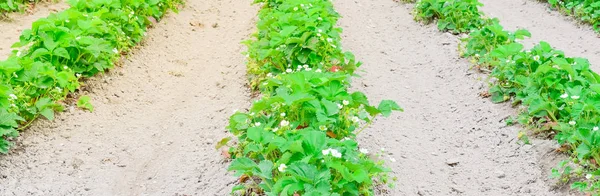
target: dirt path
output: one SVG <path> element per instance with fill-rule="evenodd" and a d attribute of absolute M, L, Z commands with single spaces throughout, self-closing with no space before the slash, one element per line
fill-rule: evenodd
<path fill-rule="evenodd" d="M 251 1 L 220 0 L 216 1 L 187 1 L 187 6 L 178 14 L 169 15 L 149 32 L 145 44 L 125 61 L 123 66 L 104 76 L 95 78 L 88 89 L 96 110 L 91 113 L 72 108 L 58 116 L 55 122 L 39 121 L 20 138 L 21 143 L 10 156 L 0 156 L 0 195 L 173 195 L 177 194 L 196 195 L 227 195 L 235 178 L 226 171 L 227 164 L 222 163 L 222 157 L 214 148 L 215 143 L 226 135 L 225 126 L 233 110 L 248 107 L 249 95 L 245 86 L 245 57 L 239 53 L 246 49 L 240 42 L 248 37 L 253 30 L 257 8 L 249 5 Z"/>
<path fill-rule="evenodd" d="M 542 196 L 563 195 L 553 191 L 546 181 L 548 168 L 542 168 L 550 162 L 542 157 L 553 149 L 549 147 L 554 141 L 532 141 L 534 145 L 521 145 L 516 143 L 516 137 L 519 127 L 505 125 L 504 119 L 516 111 L 506 105 L 498 105 L 479 97 L 478 93 L 486 91 L 487 84 L 478 80 L 485 77 L 469 70 L 470 62 L 458 58 L 457 49 L 457 36 L 441 33 L 433 26 L 422 26 L 414 22 L 411 15 L 412 7 L 396 3 L 390 0 L 367 0 L 363 1 L 335 1 L 337 9 L 344 17 L 341 21 L 341 25 L 344 29 L 344 46 L 364 62 L 362 77 L 354 81 L 355 88 L 366 92 L 371 101 L 378 101 L 383 98 L 397 100 L 407 112 L 395 114 L 387 119 L 380 119 L 360 138 L 361 144 L 372 152 L 384 148 L 396 162 L 388 162 L 398 179 L 397 186 L 389 195 L 538 195 Z"/>
<path fill-rule="evenodd" d="M 484 5 L 481 10 L 488 16 L 493 17 L 498 17 L 502 25 L 509 29 L 524 28 L 528 30 L 532 33 L 532 38 L 525 42 L 529 46 L 542 40 L 549 42 L 554 47 L 565 52 L 567 55 L 588 58 L 592 65 L 592 69 L 597 72 L 600 72 L 600 37 L 592 30 L 590 25 L 578 25 L 578 22 L 567 16 L 563 15 L 556 11 L 549 10 L 549 6 L 536 0 L 480 0 Z"/>
<path fill-rule="evenodd" d="M 34 9 L 33 9 L 31 14 L 25 13 L 13 13 L 9 15 L 9 20 L 0 20 L 0 29 L 3 33 L 0 33 L 0 59 L 4 59 L 10 54 L 11 50 L 10 46 L 16 42 L 19 41 L 19 37 L 24 29 L 31 28 L 31 24 L 35 21 L 41 18 L 47 17 L 51 13 L 59 11 L 68 8 L 68 4 L 61 1 L 56 3 L 38 3 Z"/>

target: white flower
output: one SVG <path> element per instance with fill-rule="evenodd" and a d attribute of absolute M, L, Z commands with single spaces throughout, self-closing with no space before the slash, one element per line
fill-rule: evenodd
<path fill-rule="evenodd" d="M 304 4 L 300 4 L 301 8 L 302 7 L 306 6 Z"/>
<path fill-rule="evenodd" d="M 280 129 L 277 127 L 276 127 L 272 129 L 272 132 L 276 132 Z"/>
<path fill-rule="evenodd" d="M 319 128 L 320 130 L 325 131 L 327 130 L 327 127 L 324 125 L 320 125 Z"/>
<path fill-rule="evenodd" d="M 324 20 L 320 17 L 318 17 L 317 20 L 321 21 Z"/>
<path fill-rule="evenodd" d="M 18 56 L 16 57 L 20 57 L 22 53 L 21 51 L 18 51 L 16 55 Z"/>
<path fill-rule="evenodd" d="M 577 124 L 576 123 L 575 121 L 569 121 L 569 124 L 573 126 Z"/>
<path fill-rule="evenodd" d="M 292 71 L 292 69 L 288 69 L 290 68 L 286 69 L 287 74 L 288 73 L 291 73 Z"/>
<path fill-rule="evenodd" d="M 342 109 L 343 107 L 344 106 L 338 103 L 337 105 L 339 109 Z"/>
<path fill-rule="evenodd" d="M 348 104 L 349 106 L 349 101 L 345 100 L 342 101 L 343 105 L 347 106 Z"/>
<path fill-rule="evenodd" d="M 385 150 L 385 148 L 381 148 L 381 152 L 384 152 Z"/>
<path fill-rule="evenodd" d="M 285 171 L 287 167 L 285 164 L 280 164 L 280 167 L 279 165 L 278 169 L 280 172 L 285 172 Z"/>
<path fill-rule="evenodd" d="M 288 122 L 290 121 L 282 120 L 280 123 L 281 126 L 284 127 L 289 126 L 290 123 Z"/>
<path fill-rule="evenodd" d="M 592 174 L 588 174 L 584 177 L 587 179 L 589 179 L 593 178 L 593 175 Z"/>
<path fill-rule="evenodd" d="M 321 73 L 323 71 L 320 69 L 318 69 L 314 72 Z"/>
<path fill-rule="evenodd" d="M 286 113 L 281 113 L 280 115 L 281 117 L 285 117 L 286 115 Z"/>
<path fill-rule="evenodd" d="M 351 139 L 347 137 L 345 137 L 341 139 L 341 141 L 345 141 Z"/>
<path fill-rule="evenodd" d="M 309 67 L 310 68 L 306 68 L 306 71 L 311 71 L 313 69 Z"/>
<path fill-rule="evenodd" d="M 15 107 L 16 108 L 17 107 L 16 104 L 11 104 L 11 107 Z"/>
<path fill-rule="evenodd" d="M 392 162 L 396 162 L 396 159 L 392 157 L 389 157 L 390 161 Z"/>
<path fill-rule="evenodd" d="M 571 98 L 576 100 L 580 98 L 580 96 L 571 96 Z"/>
<path fill-rule="evenodd" d="M 253 116 L 256 114 L 253 112 L 252 112 L 248 115 Z"/>
<path fill-rule="evenodd" d="M 298 11 L 298 7 L 294 7 L 293 9 L 294 11 Z"/>
<path fill-rule="evenodd" d="M 316 30 L 320 33 L 322 33 L 322 30 L 320 29 Z"/>
<path fill-rule="evenodd" d="M 78 77 L 81 77 L 81 74 L 77 73 L 76 76 L 76 77 L 80 78 Z"/>
<path fill-rule="evenodd" d="M 80 40 L 82 38 L 78 36 L 77 38 L 76 36 L 76 40 Z"/>
<path fill-rule="evenodd" d="M 114 52 L 112 53 L 118 54 L 118 50 L 115 48 L 114 47 L 112 51 Z"/>
<path fill-rule="evenodd" d="M 332 40 L 334 39 L 330 38 L 325 39 L 328 41 L 326 42 L 330 42 L 330 43 L 334 41 Z"/>
<path fill-rule="evenodd" d="M 273 74 L 272 73 L 268 73 L 267 76 L 268 77 L 273 77 Z"/>
<path fill-rule="evenodd" d="M 360 120 L 357 116 L 353 116 L 355 117 L 352 117 L 352 121 L 356 123 L 357 122 Z"/>
<path fill-rule="evenodd" d="M 336 149 L 328 148 L 329 149 L 322 150 L 322 154 L 325 156 L 331 154 L 331 156 L 338 158 L 341 158 L 342 154 L 337 150 Z"/>
<path fill-rule="evenodd" d="M 368 154 L 370 152 L 366 149 L 363 148 L 359 150 L 360 152 L 364 154 Z"/>
<path fill-rule="evenodd" d="M 262 124 L 259 122 L 255 122 L 255 126 L 260 126 Z"/>
<path fill-rule="evenodd" d="M 509 61 L 507 58 L 506 63 L 510 63 L 510 59 Z"/>
<path fill-rule="evenodd" d="M 67 20 L 64 21 L 67 23 L 69 23 L 71 21 L 67 19 Z"/>
<path fill-rule="evenodd" d="M 532 58 L 536 61 L 539 61 L 540 57 L 540 56 L 537 55 Z"/>
<path fill-rule="evenodd" d="M 63 66 L 63 69 L 68 69 L 68 67 L 67 66 Z"/>
<path fill-rule="evenodd" d="M 562 95 L 561 94 L 560 98 L 564 98 L 563 99 L 568 97 L 569 95 L 566 93 Z"/>
<path fill-rule="evenodd" d="M 594 126 L 592 130 L 594 131 L 598 131 L 599 129 L 598 125 L 597 127 L 596 125 L 595 128 Z"/>
<path fill-rule="evenodd" d="M 321 33 L 317 33 L 317 36 L 320 37 L 322 36 Z"/>
<path fill-rule="evenodd" d="M 303 67 L 305 69 L 309 68 L 310 67 L 306 64 L 304 64 Z"/>
<path fill-rule="evenodd" d="M 475 57 L 479 58 L 481 56 L 479 54 L 475 54 Z"/>
<path fill-rule="evenodd" d="M 551 66 L 556 69 L 560 69 L 560 67 L 559 66 L 555 64 L 556 65 Z"/>
<path fill-rule="evenodd" d="M 17 99 L 17 96 L 14 94 L 10 94 L 9 96 L 9 100 L 13 100 Z"/>
<path fill-rule="evenodd" d="M 334 48 L 336 48 L 338 47 L 332 44 L 330 45 Z"/>
<path fill-rule="evenodd" d="M 341 158 L 342 154 L 337 150 L 335 149 L 331 149 L 331 154 L 332 156 L 337 158 Z"/>

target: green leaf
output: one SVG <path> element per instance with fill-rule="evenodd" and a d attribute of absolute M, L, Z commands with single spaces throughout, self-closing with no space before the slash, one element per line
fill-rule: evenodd
<path fill-rule="evenodd" d="M 43 48 L 39 48 L 37 49 L 31 54 L 31 58 L 34 59 L 38 58 L 39 57 L 50 53 L 49 52 L 47 49 Z"/>
<path fill-rule="evenodd" d="M 368 180 L 368 175 L 367 171 L 366 171 L 363 169 L 359 169 L 355 170 L 353 174 L 354 180 L 360 183 L 365 182 L 363 181 Z"/>
<path fill-rule="evenodd" d="M 14 127 L 18 127 L 18 125 L 17 121 L 23 121 L 26 120 L 16 114 L 14 113 L 7 112 L 6 110 L 2 109 L 0 109 L 0 126 Z"/>
<path fill-rule="evenodd" d="M 262 135 L 264 131 L 264 129 L 259 127 L 251 127 L 247 129 L 247 136 L 248 138 L 257 142 L 261 142 L 262 140 Z"/>
<path fill-rule="evenodd" d="M 92 104 L 90 102 L 90 97 L 85 95 L 80 97 L 77 103 L 77 106 L 80 108 L 88 110 L 91 112 L 93 112 L 94 108 Z"/>
<path fill-rule="evenodd" d="M 58 48 L 54 50 L 53 53 L 54 56 L 58 56 L 68 59 L 70 59 L 70 56 L 68 52 L 65 48 Z"/>
<path fill-rule="evenodd" d="M 331 116 L 339 113 L 340 110 L 337 104 L 328 100 L 324 99 L 322 99 L 321 102 L 325 109 L 325 112 L 326 110 L 328 116 Z"/>
<path fill-rule="evenodd" d="M 284 26 L 280 32 L 280 35 L 283 37 L 289 37 L 291 33 L 293 33 L 297 28 L 297 26 L 285 26 L 285 28 Z"/>
<path fill-rule="evenodd" d="M 403 110 L 396 102 L 389 100 L 384 100 L 379 104 L 378 109 L 382 114 L 383 116 L 388 117 L 389 117 L 392 111 L 403 111 Z"/>
<path fill-rule="evenodd" d="M 217 150 L 226 145 L 232 138 L 230 137 L 226 137 L 222 139 L 216 144 L 215 149 Z"/>
<path fill-rule="evenodd" d="M 591 151 L 590 147 L 584 143 L 582 143 L 577 147 L 576 151 L 578 159 L 583 160 Z"/>
<path fill-rule="evenodd" d="M 324 132 L 318 131 L 308 131 L 303 134 L 304 139 L 302 140 L 304 152 L 307 154 L 316 154 L 321 153 L 321 150 L 325 147 L 326 143 L 325 138 L 326 140 L 326 135 Z"/>
<path fill-rule="evenodd" d="M 273 175 L 273 173 L 272 175 L 274 165 L 271 161 L 267 160 L 262 160 L 258 166 L 258 171 L 259 172 L 255 173 L 267 179 L 272 179 Z"/>
<path fill-rule="evenodd" d="M 228 171 L 236 170 L 237 171 L 246 171 L 251 170 L 257 167 L 257 165 L 255 162 L 248 158 L 245 157 L 242 157 L 234 159 L 228 168 Z"/>
<path fill-rule="evenodd" d="M 54 120 L 54 112 L 53 110 L 49 108 L 46 108 L 42 110 L 41 109 L 40 114 L 45 117 L 49 120 L 51 121 Z"/>

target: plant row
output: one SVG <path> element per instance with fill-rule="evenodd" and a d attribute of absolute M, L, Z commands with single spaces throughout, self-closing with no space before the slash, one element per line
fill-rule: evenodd
<path fill-rule="evenodd" d="M 367 149 L 360 149 L 355 137 L 379 115 L 389 116 L 393 110 L 402 110 L 394 101 L 384 100 L 377 106 L 370 105 L 364 93 L 348 91 L 354 70 L 361 64 L 355 61 L 351 53 L 343 52 L 339 42 L 341 29 L 335 26 L 339 16 L 329 0 L 258 0 L 254 2 L 262 4 L 257 24 L 258 30 L 247 43 L 248 69 L 251 87 L 260 91 L 262 97 L 254 102 L 248 112 L 236 112 L 230 119 L 228 130 L 237 137 L 236 143 L 227 150 L 232 159 L 229 169 L 239 178 L 240 184 L 233 188 L 232 194 L 241 195 L 263 194 L 268 195 L 374 195 L 374 186 L 389 183 L 388 173 L 390 170 L 383 166 L 382 152 L 369 153 Z M 226 144 L 230 139 L 226 138 L 216 148 Z"/>
<path fill-rule="evenodd" d="M 125 53 L 142 40 L 146 29 L 151 24 L 150 17 L 160 19 L 168 9 L 175 10 L 182 1 L 176 0 L 73 0 L 69 9 L 38 20 L 33 23 L 31 29 L 23 30 L 20 41 L 11 46 L 15 49 L 8 59 L 0 62 L 0 152 L 6 153 L 11 145 L 10 138 L 18 137 L 18 130 L 22 129 L 28 125 L 40 115 L 52 121 L 55 112 L 63 109 L 62 103 L 68 94 L 76 91 L 80 85 L 80 80 L 102 72 L 113 67 L 118 61 L 121 54 Z"/>
<path fill-rule="evenodd" d="M 439 30 L 470 34 L 462 40 L 461 56 L 472 59 L 479 69 L 490 72 L 491 82 L 490 94 L 493 102 L 512 101 L 513 105 L 521 105 L 522 110 L 517 121 L 529 128 L 536 134 L 553 137 L 562 146 L 559 150 L 570 153 L 571 159 L 562 162 L 552 172 L 554 177 L 559 177 L 563 183 L 573 180 L 571 187 L 598 195 L 600 191 L 600 79 L 600 75 L 591 70 L 588 59 L 568 57 L 561 51 L 555 49 L 545 42 L 541 42 L 528 50 L 518 41 L 531 36 L 527 30 L 506 31 L 499 23 L 497 19 L 487 19 L 478 9 L 482 4 L 474 0 L 420 0 L 415 7 L 415 19 L 429 22 L 437 19 Z M 520 139 L 526 139 L 526 135 L 519 133 Z"/>
<path fill-rule="evenodd" d="M 557 9 L 561 12 L 575 17 L 581 21 L 591 24 L 596 32 L 600 33 L 600 1 L 594 0 L 546 0 L 552 7 Z"/>
<path fill-rule="evenodd" d="M 6 17 L 6 13 L 7 14 L 11 12 L 17 12 L 22 11 L 26 8 L 27 4 L 40 2 L 39 1 L 41 0 L 0 0 L 0 18 Z"/>

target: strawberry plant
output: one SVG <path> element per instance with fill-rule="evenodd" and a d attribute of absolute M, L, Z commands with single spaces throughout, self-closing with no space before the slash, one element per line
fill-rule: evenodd
<path fill-rule="evenodd" d="M 461 14 L 475 12 L 479 13 L 476 8 L 481 4 L 471 1 L 465 1 L 457 4 L 469 4 L 476 5 L 471 7 L 466 6 L 456 9 L 448 9 L 452 14 L 441 12 L 447 6 L 456 7 L 457 2 L 449 1 L 441 1 L 423 0 L 418 2 L 415 9 L 418 14 L 416 19 L 428 22 L 436 18 L 440 20 L 447 16 L 459 17 L 450 21 L 475 21 L 475 24 L 485 24 L 480 26 L 476 25 L 461 32 L 470 32 L 469 36 L 462 40 L 461 56 L 471 58 L 474 63 L 490 71 L 491 81 L 491 87 L 489 91 L 494 102 L 513 101 L 514 105 L 520 104 L 524 107 L 517 121 L 529 128 L 533 129 L 534 133 L 553 136 L 561 146 L 560 150 L 571 154 L 572 158 L 562 162 L 552 172 L 553 176 L 561 178 L 562 182 L 568 182 L 572 176 L 578 178 L 570 187 L 600 196 L 600 75 L 592 71 L 588 60 L 583 58 L 574 58 L 565 56 L 563 52 L 552 48 L 547 42 L 541 42 L 527 51 L 518 41 L 531 36 L 527 30 L 518 30 L 514 32 L 507 31 L 499 24 L 497 19 L 488 20 L 481 15 L 474 19 L 473 14 Z M 558 3 L 574 9 L 575 4 Z M 445 25 L 440 30 L 454 30 Z M 527 139 L 520 134 L 521 138 Z"/>
<path fill-rule="evenodd" d="M 356 136 L 366 128 L 377 115 L 389 116 L 392 111 L 402 110 L 394 101 L 384 100 L 377 106 L 370 105 L 366 96 L 360 92 L 349 92 L 350 78 L 360 63 L 356 62 L 352 54 L 341 50 L 339 34 L 342 30 L 334 26 L 339 16 L 334 10 L 330 1 L 314 0 L 256 0 L 255 3 L 263 3 L 263 7 L 259 14 L 258 31 L 251 40 L 246 41 L 248 48 L 248 70 L 252 87 L 262 92 L 262 97 L 253 103 L 248 112 L 236 112 L 230 119 L 227 129 L 237 137 L 236 144 L 229 147 L 228 153 L 233 160 L 228 169 L 238 175 L 240 184 L 233 188 L 232 195 L 372 195 L 374 184 L 389 183 L 388 170 L 382 160 L 374 161 L 367 151 L 359 149 Z M 217 148 L 227 144 L 231 140 L 227 138 L 218 143 Z"/>
<path fill-rule="evenodd" d="M 89 77 L 111 68 L 118 60 L 121 53 L 126 52 L 142 40 L 146 28 L 151 24 L 148 17 L 161 18 L 168 9 L 174 10 L 182 2 L 178 0 L 160 0 L 156 1 L 136 0 L 70 0 L 71 7 L 66 10 L 35 21 L 30 29 L 23 31 L 19 41 L 13 45 L 14 50 L 12 55 L 5 61 L 0 61 L 0 118 L 0 152 L 6 153 L 10 144 L 7 139 L 18 136 L 17 131 L 26 127 L 35 119 L 41 115 L 52 121 L 55 112 L 62 110 L 62 102 L 68 93 L 76 91 L 80 85 L 79 80 L 85 77 Z"/>
<path fill-rule="evenodd" d="M 547 0 L 548 3 L 553 7 L 557 9 L 561 12 L 566 14 L 571 15 L 586 23 L 591 24 L 596 32 L 600 32 L 600 1 L 592 0 Z"/>
<path fill-rule="evenodd" d="M 430 23 L 437 19 L 438 30 L 451 32 L 455 34 L 466 33 L 474 29 L 478 29 L 485 25 L 490 23 L 492 21 L 483 18 L 483 13 L 478 10 L 478 7 L 484 5 L 476 0 L 419 0 L 415 6 L 415 20 L 424 22 L 425 23 Z"/>
<path fill-rule="evenodd" d="M 0 19 L 7 17 L 6 14 L 10 13 L 11 12 L 17 12 L 25 10 L 26 5 L 39 2 L 39 0 L 0 0 Z"/>
<path fill-rule="evenodd" d="M 334 26 L 340 15 L 332 9 L 331 1 L 294 1 L 290 3 L 283 3 L 279 1 L 263 1 L 268 3 L 259 13 L 258 31 L 254 36 L 255 41 L 247 41 L 249 62 L 248 66 L 251 84 L 254 90 L 260 81 L 270 74 L 277 74 L 289 72 L 307 67 L 311 69 L 329 70 L 333 69 L 351 74 L 360 65 L 351 53 L 343 52 L 339 42 L 341 29 Z"/>

